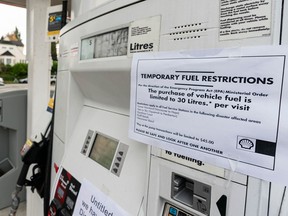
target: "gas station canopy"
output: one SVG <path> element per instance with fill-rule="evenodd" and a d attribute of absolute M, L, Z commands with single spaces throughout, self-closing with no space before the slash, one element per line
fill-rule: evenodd
<path fill-rule="evenodd" d="M 26 0 L 0 0 L 1 5 L 2 4 L 5 4 L 14 6 L 26 8 Z M 62 0 L 51 0 L 51 5 L 58 5 L 62 3 Z"/>

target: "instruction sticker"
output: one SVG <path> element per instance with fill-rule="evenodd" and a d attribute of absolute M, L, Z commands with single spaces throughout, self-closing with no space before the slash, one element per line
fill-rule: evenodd
<path fill-rule="evenodd" d="M 153 16 L 155 17 L 150 17 L 146 19 L 140 20 L 135 21 L 131 23 L 129 30 L 129 40 L 128 45 L 129 43 L 128 52 L 129 56 L 133 56 L 131 55 L 137 53 L 149 52 L 153 52 L 158 51 L 159 43 L 160 27 L 160 23 L 161 17 L 159 16 Z"/>
<path fill-rule="evenodd" d="M 227 168 L 231 167 L 231 162 L 235 163 L 236 169 L 244 174 L 259 175 L 255 170 L 265 170 L 272 173 L 280 167 L 277 161 L 278 154 L 288 154 L 287 142 L 278 138 L 288 132 L 283 130 L 288 126 L 281 127 L 287 108 L 287 97 L 283 98 L 285 83 L 285 62 L 287 51 L 283 48 L 262 47 L 258 48 L 216 50 L 186 53 L 175 53 L 141 54 L 134 56 L 132 68 L 130 124 L 130 137 L 139 141 L 178 153 L 201 159 L 206 162 Z M 286 153 L 278 151 L 284 147 Z M 261 171 L 260 176 L 265 177 Z"/>
<path fill-rule="evenodd" d="M 271 0 L 220 0 L 220 40 L 242 39 L 245 38 L 254 37 L 269 36 L 271 32 Z"/>

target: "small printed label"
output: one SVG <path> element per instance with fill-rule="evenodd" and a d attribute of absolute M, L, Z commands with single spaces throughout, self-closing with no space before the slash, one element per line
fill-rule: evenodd
<path fill-rule="evenodd" d="M 146 19 L 142 20 L 138 20 L 132 23 L 131 24 L 129 31 L 129 42 L 128 53 L 131 55 L 135 53 L 149 52 L 158 51 L 159 47 L 160 24 L 160 16 L 156 16 Z"/>
<path fill-rule="evenodd" d="M 52 113 L 53 111 L 54 103 L 54 99 L 52 98 L 51 97 L 48 103 L 47 111 Z"/>
<path fill-rule="evenodd" d="M 33 143 L 30 139 L 27 139 L 25 144 L 23 146 L 20 153 L 20 154 L 23 158 L 27 152 L 28 152 L 31 147 L 32 147 Z"/>

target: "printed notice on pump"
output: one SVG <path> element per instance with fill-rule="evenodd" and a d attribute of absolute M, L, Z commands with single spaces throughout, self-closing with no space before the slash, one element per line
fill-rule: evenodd
<path fill-rule="evenodd" d="M 106 195 L 98 189 L 90 182 L 86 179 L 84 179 L 77 200 L 73 214 L 73 216 L 129 216 L 131 215 L 124 210 L 116 203 L 112 200 Z"/>
<path fill-rule="evenodd" d="M 133 59 L 131 75 L 131 92 L 130 125 L 129 133 L 131 138 L 150 145 L 196 158 L 212 164 L 271 181 L 279 179 L 279 175 L 287 175 L 285 181 L 288 181 L 288 169 L 284 166 L 287 162 L 285 158 L 288 153 L 287 120 L 288 116 L 287 71 L 285 64 L 288 48 L 280 47 L 263 47 L 183 52 L 163 52 L 151 54 L 136 54 Z"/>

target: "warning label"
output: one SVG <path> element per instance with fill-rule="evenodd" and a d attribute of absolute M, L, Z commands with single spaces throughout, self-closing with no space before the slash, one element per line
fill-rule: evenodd
<path fill-rule="evenodd" d="M 220 7 L 220 27 L 219 36 L 220 40 L 243 39 L 243 38 L 256 37 L 266 36 L 270 35 L 271 27 L 271 0 L 221 0 Z"/>

